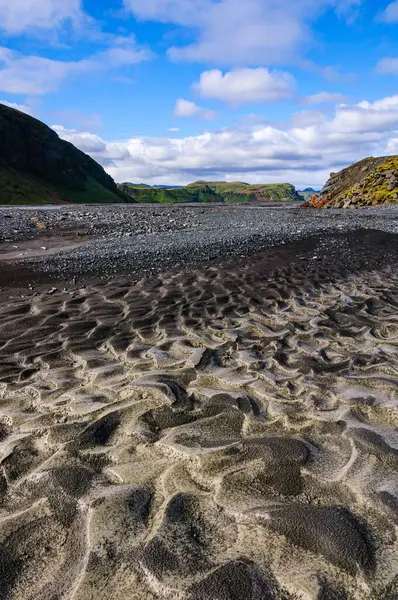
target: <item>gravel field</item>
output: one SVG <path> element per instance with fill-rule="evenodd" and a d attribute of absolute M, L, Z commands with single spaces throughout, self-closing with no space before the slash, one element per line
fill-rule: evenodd
<path fill-rule="evenodd" d="M 344 233 L 364 228 L 398 234 L 398 205 L 352 210 L 329 210 L 301 209 L 300 205 L 274 205 L 266 207 L 202 205 L 188 206 L 117 205 L 42 207 L 0 207 L 0 259 L 2 254 L 3 285 L 19 284 L 22 272 L 33 281 L 74 281 L 85 275 L 108 278 L 118 274 L 133 276 L 160 272 L 168 269 L 234 257 L 244 258 L 262 249 L 299 241 L 316 235 L 315 254 L 339 250 L 330 246 L 325 231 Z M 34 255 L 30 254 L 28 241 L 40 248 Z M 9 251 L 13 249 L 13 260 L 3 260 Z M 22 242 L 28 252 L 18 255 Z"/>

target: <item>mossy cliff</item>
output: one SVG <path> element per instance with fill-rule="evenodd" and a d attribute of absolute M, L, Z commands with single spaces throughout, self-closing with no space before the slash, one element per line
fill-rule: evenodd
<path fill-rule="evenodd" d="M 74 202 L 88 203 L 111 202 L 128 202 L 133 200 L 121 192 L 111 177 L 90 157 L 76 148 L 70 143 L 60 139 L 56 133 L 42 122 L 24 113 L 0 104 L 0 204 L 40 204 Z"/>
<path fill-rule="evenodd" d="M 363 206 L 374 206 L 386 203 L 398 202 L 398 156 L 386 156 L 388 157 L 367 158 L 337 173 L 331 173 L 330 177 L 319 196 L 315 196 L 305 205 L 322 208 L 347 208 Z"/>
<path fill-rule="evenodd" d="M 152 187 L 145 187 L 129 184 L 120 184 L 119 188 L 127 194 L 131 195 L 134 200 L 141 203 L 151 202 L 156 203 L 174 203 L 178 202 L 193 203 L 199 202 L 238 203 L 256 203 L 302 201 L 302 197 L 298 195 L 293 185 L 284 183 L 251 185 L 243 182 L 214 182 L 198 181 L 184 187 L 176 188 L 160 189 Z"/>
<path fill-rule="evenodd" d="M 161 188 L 127 184 L 119 184 L 119 189 L 133 198 L 134 201 L 141 203 L 158 203 L 162 204 L 181 203 L 196 203 L 205 202 L 209 203 L 220 202 L 220 200 L 209 186 L 188 187 Z"/>

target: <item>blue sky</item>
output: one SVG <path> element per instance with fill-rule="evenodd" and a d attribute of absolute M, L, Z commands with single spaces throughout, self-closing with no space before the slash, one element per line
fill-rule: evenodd
<path fill-rule="evenodd" d="M 330 172 L 366 156 L 398 153 L 398 0 L 107 0 L 0 0 L 0 101 L 27 111 L 53 127 L 61 137 L 68 139 L 98 160 L 117 181 L 140 181 L 150 183 L 185 183 L 198 179 L 246 180 L 252 182 L 288 181 L 298 186 L 322 185 Z"/>

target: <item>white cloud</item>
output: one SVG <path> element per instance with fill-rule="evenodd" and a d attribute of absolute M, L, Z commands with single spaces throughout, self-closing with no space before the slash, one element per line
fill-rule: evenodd
<path fill-rule="evenodd" d="M 378 63 L 376 67 L 376 69 L 379 73 L 384 74 L 389 74 L 398 75 L 398 58 L 382 58 Z"/>
<path fill-rule="evenodd" d="M 100 155 L 106 151 L 107 147 L 106 143 L 97 135 L 87 132 L 83 132 L 79 133 L 75 130 L 68 130 L 59 125 L 53 125 L 52 129 L 57 132 L 60 137 L 72 142 L 76 139 L 76 135 L 78 135 L 78 146 L 82 151 L 95 156 Z"/>
<path fill-rule="evenodd" d="M 82 64 L 71 62 L 62 62 L 44 58 L 37 56 L 23 56 L 16 52 L 4 48 L 0 48 L 0 91 L 15 94 L 20 94 L 39 95 L 54 91 L 58 88 L 61 82 L 74 71 L 81 70 Z"/>
<path fill-rule="evenodd" d="M 387 5 L 387 7 L 379 14 L 378 19 L 379 20 L 386 23 L 398 23 L 398 0 L 395 0 Z"/>
<path fill-rule="evenodd" d="M 125 142 L 106 142 L 96 135 L 88 132 L 82 132 L 71 129 L 67 129 L 60 125 L 53 125 L 52 129 L 63 139 L 70 142 L 83 151 L 90 155 L 105 167 L 110 167 L 116 164 L 121 164 L 128 163 L 132 158 L 127 147 Z"/>
<path fill-rule="evenodd" d="M 387 155 L 394 154 L 392 155 L 397 155 L 398 153 L 398 137 L 390 139 L 387 145 Z"/>
<path fill-rule="evenodd" d="M 205 109 L 199 106 L 195 103 L 191 101 L 180 98 L 176 102 L 174 113 L 175 116 L 184 118 L 189 117 L 198 117 L 206 120 L 215 118 L 217 114 L 213 111 Z"/>
<path fill-rule="evenodd" d="M 333 103 L 333 104 L 346 102 L 347 98 L 343 95 L 338 93 L 321 92 L 316 94 L 305 97 L 302 100 L 303 103 L 312 105 L 316 104 Z"/>
<path fill-rule="evenodd" d="M 0 91 L 14 94 L 41 95 L 56 91 L 64 80 L 72 76 L 87 75 L 94 71 L 113 70 L 136 64 L 150 58 L 151 54 L 147 49 L 137 47 L 133 36 L 124 38 L 116 38 L 112 47 L 79 61 L 59 61 L 36 56 L 26 56 L 6 48 L 0 48 Z"/>
<path fill-rule="evenodd" d="M 149 59 L 153 56 L 151 51 L 146 47 L 139 47 L 133 34 L 129 36 L 120 36 L 110 37 L 111 45 L 105 50 L 94 55 L 90 60 L 100 64 L 104 64 L 109 68 L 117 68 L 134 65 Z"/>
<path fill-rule="evenodd" d="M 83 21 L 84 17 L 81 7 L 81 0 L 0 0 L 0 29 L 11 35 L 16 34 L 20 34 L 28 31 L 35 34 L 39 31 L 48 30 L 52 30 L 68 22 L 76 25 Z"/>
<path fill-rule="evenodd" d="M 352 9 L 358 8 L 359 0 L 270 0 L 124 0 L 125 7 L 138 18 L 176 24 L 190 29 L 196 36 L 196 40 L 190 45 L 170 48 L 169 55 L 176 60 L 191 60 L 215 64 L 254 65 L 275 63 L 280 64 L 289 60 L 295 62 L 312 40 L 309 24 L 315 21 L 322 12 L 331 6 L 342 16 L 349 17 Z"/>
<path fill-rule="evenodd" d="M 322 185 L 330 172 L 338 170 L 364 157 L 390 154 L 397 151 L 398 129 L 398 95 L 371 103 L 364 101 L 357 104 L 337 106 L 332 118 L 319 113 L 307 122 L 297 120 L 282 128 L 259 122 L 205 133 L 195 136 L 175 138 L 133 138 L 119 141 L 107 142 L 96 136 L 88 138 L 86 133 L 56 129 L 60 135 L 80 147 L 87 149 L 92 144 L 92 154 L 118 182 L 139 179 L 148 183 L 187 183 L 196 179 L 221 179 L 226 180 L 241 179 L 251 182 L 288 181 L 300 187 L 307 184 Z"/>
<path fill-rule="evenodd" d="M 289 98 L 293 95 L 295 88 L 295 81 L 292 75 L 288 73 L 279 71 L 271 72 L 265 68 L 241 68 L 223 74 L 220 70 L 212 70 L 203 72 L 200 77 L 199 81 L 192 87 L 201 97 L 217 99 L 233 104 L 275 102 L 273 101 Z"/>
<path fill-rule="evenodd" d="M 26 105 L 11 102 L 4 100 L 0 100 L 0 104 L 2 104 L 9 107 L 20 111 L 32 116 L 33 112 L 32 108 Z"/>

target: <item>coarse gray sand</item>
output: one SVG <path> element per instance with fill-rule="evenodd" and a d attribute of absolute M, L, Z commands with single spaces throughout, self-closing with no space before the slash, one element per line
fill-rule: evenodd
<path fill-rule="evenodd" d="M 158 273 L 168 269 L 209 262 L 216 260 L 252 255 L 263 249 L 302 240 L 313 234 L 335 231 L 343 233 L 363 228 L 398 233 L 398 206 L 394 205 L 354 210 L 324 210 L 304 209 L 294 204 L 263 207 L 199 205 L 189 206 L 108 205 L 40 208 L 0 207 L 0 258 L 12 256 L 13 260 L 2 261 L 3 284 L 18 283 L 21 277 L 21 269 L 14 270 L 19 265 L 30 274 L 30 280 L 66 281 L 87 276 L 105 278 L 121 275 L 133 276 Z"/>

